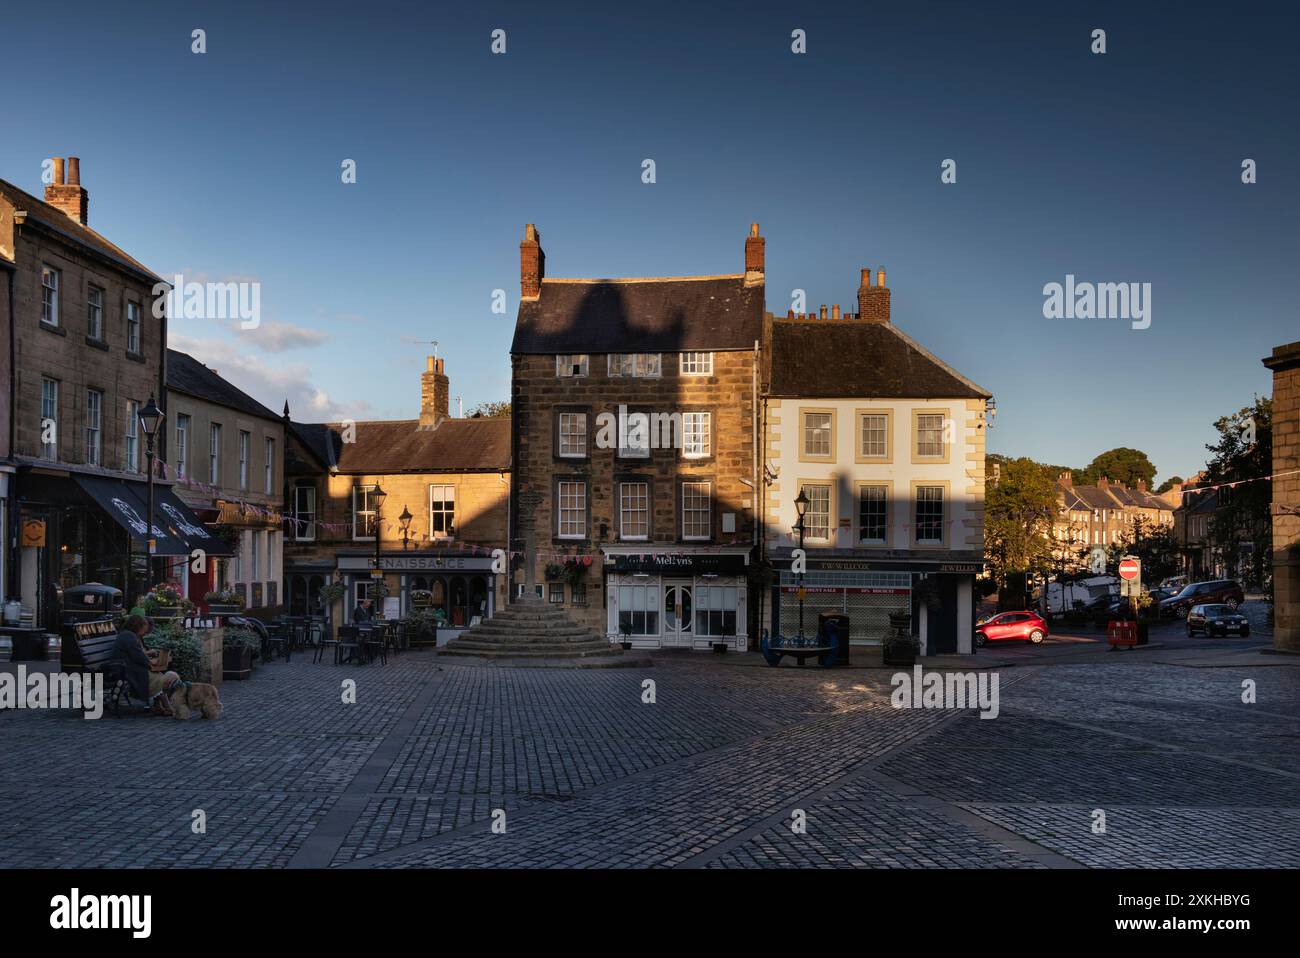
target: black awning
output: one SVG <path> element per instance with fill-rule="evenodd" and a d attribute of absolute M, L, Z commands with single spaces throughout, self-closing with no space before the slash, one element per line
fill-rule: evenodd
<path fill-rule="evenodd" d="M 130 485 L 144 485 L 140 483 L 131 484 L 116 478 L 74 475 L 75 481 L 109 516 L 128 532 L 132 540 L 138 544 L 141 553 L 146 552 L 149 527 L 144 518 L 146 511 L 144 498 L 147 494 L 143 488 L 136 492 Z M 154 554 L 161 556 L 187 555 L 189 551 L 185 543 L 166 529 L 155 519 L 153 524 Z"/>
<path fill-rule="evenodd" d="M 189 553 L 200 549 L 209 557 L 228 557 L 234 554 L 232 548 L 222 539 L 213 534 L 188 505 L 175 495 L 170 487 L 155 486 L 155 515 L 157 520 L 166 526 L 169 532 L 186 543 Z"/>

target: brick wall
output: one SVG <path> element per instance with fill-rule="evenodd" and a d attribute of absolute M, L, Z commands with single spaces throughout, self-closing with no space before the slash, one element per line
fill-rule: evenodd
<path fill-rule="evenodd" d="M 1275 648 L 1300 652 L 1300 475 L 1294 473 L 1300 470 L 1300 342 L 1277 347 L 1265 363 L 1273 369 L 1273 406 L 1272 417 L 1273 473 L 1273 527 L 1272 547 L 1275 591 Z"/>
<path fill-rule="evenodd" d="M 615 483 L 621 478 L 649 480 L 651 500 L 651 534 L 646 548 L 680 543 L 680 482 L 689 479 L 709 479 L 713 484 L 712 544 L 752 543 L 754 506 L 753 465 L 754 354 L 750 351 L 714 352 L 712 376 L 680 376 L 678 353 L 662 354 L 660 378 L 609 377 L 605 354 L 591 354 L 586 377 L 557 378 L 554 355 L 512 356 L 515 489 L 539 492 L 543 498 L 534 516 L 538 553 L 598 555 L 600 545 L 619 541 Z M 630 412 L 673 414 L 690 411 L 711 411 L 711 456 L 702 460 L 684 459 L 680 449 L 651 449 L 649 459 L 619 458 L 616 449 L 596 447 L 597 417 L 606 412 L 617 414 L 620 403 Z M 559 540 L 552 500 L 555 481 L 568 477 L 587 480 L 589 515 L 585 540 Z M 556 416 L 562 410 L 588 413 L 588 458 L 559 458 L 555 442 Z M 575 618 L 604 631 L 603 582 L 599 560 L 595 561 L 587 578 L 588 607 L 574 610 Z M 544 566 L 559 560 L 550 555 L 538 555 L 534 581 L 544 583 Z M 522 525 L 516 522 L 511 548 L 522 549 L 525 541 Z M 723 514 L 735 515 L 735 531 L 723 533 Z"/>

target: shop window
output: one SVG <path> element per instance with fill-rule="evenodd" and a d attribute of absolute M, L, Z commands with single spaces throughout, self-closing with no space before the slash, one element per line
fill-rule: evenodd
<path fill-rule="evenodd" d="M 620 585 L 619 590 L 619 629 L 621 634 L 644 635 L 658 635 L 658 587 L 651 585 Z"/>
<path fill-rule="evenodd" d="M 695 633 L 701 636 L 736 636 L 738 589 L 734 586 L 699 586 L 695 591 L 695 608 L 696 612 Z"/>

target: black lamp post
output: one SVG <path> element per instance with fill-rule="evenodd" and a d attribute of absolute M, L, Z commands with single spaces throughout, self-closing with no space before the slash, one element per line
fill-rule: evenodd
<path fill-rule="evenodd" d="M 409 536 L 409 529 L 413 518 L 405 504 L 403 510 L 399 517 L 399 522 L 402 533 L 403 547 L 404 552 L 408 548 Z"/>
<path fill-rule="evenodd" d="M 802 553 L 804 546 L 805 524 L 805 515 L 809 501 L 802 487 L 795 501 L 798 520 L 796 527 L 799 538 L 799 548 Z M 798 583 L 799 619 L 799 639 L 803 640 L 804 630 L 804 603 L 805 599 L 803 566 L 801 566 Z M 806 565 L 806 556 L 805 554 L 803 565 Z"/>
<path fill-rule="evenodd" d="M 386 494 L 377 482 L 372 493 L 374 506 L 375 567 L 372 576 L 375 584 L 382 582 L 383 575 L 381 563 L 381 545 L 380 541 L 381 527 L 381 512 L 383 503 L 386 498 Z"/>
<path fill-rule="evenodd" d="M 156 542 L 153 534 L 154 526 L 153 513 L 155 458 L 155 437 L 166 415 L 156 404 L 154 396 L 151 394 L 146 406 L 139 411 L 138 417 L 146 438 L 147 476 L 147 513 L 146 517 L 147 529 L 146 538 L 147 546 L 146 587 L 153 578 L 153 561 Z"/>

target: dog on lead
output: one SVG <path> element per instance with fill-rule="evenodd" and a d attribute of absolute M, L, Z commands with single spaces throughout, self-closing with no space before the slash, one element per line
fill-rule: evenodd
<path fill-rule="evenodd" d="M 176 673 L 169 672 L 165 678 L 166 683 L 165 687 L 173 715 L 177 720 L 187 720 L 196 714 L 206 720 L 217 719 L 222 715 L 222 705 L 216 687 L 206 683 L 194 683 L 181 680 Z"/>

